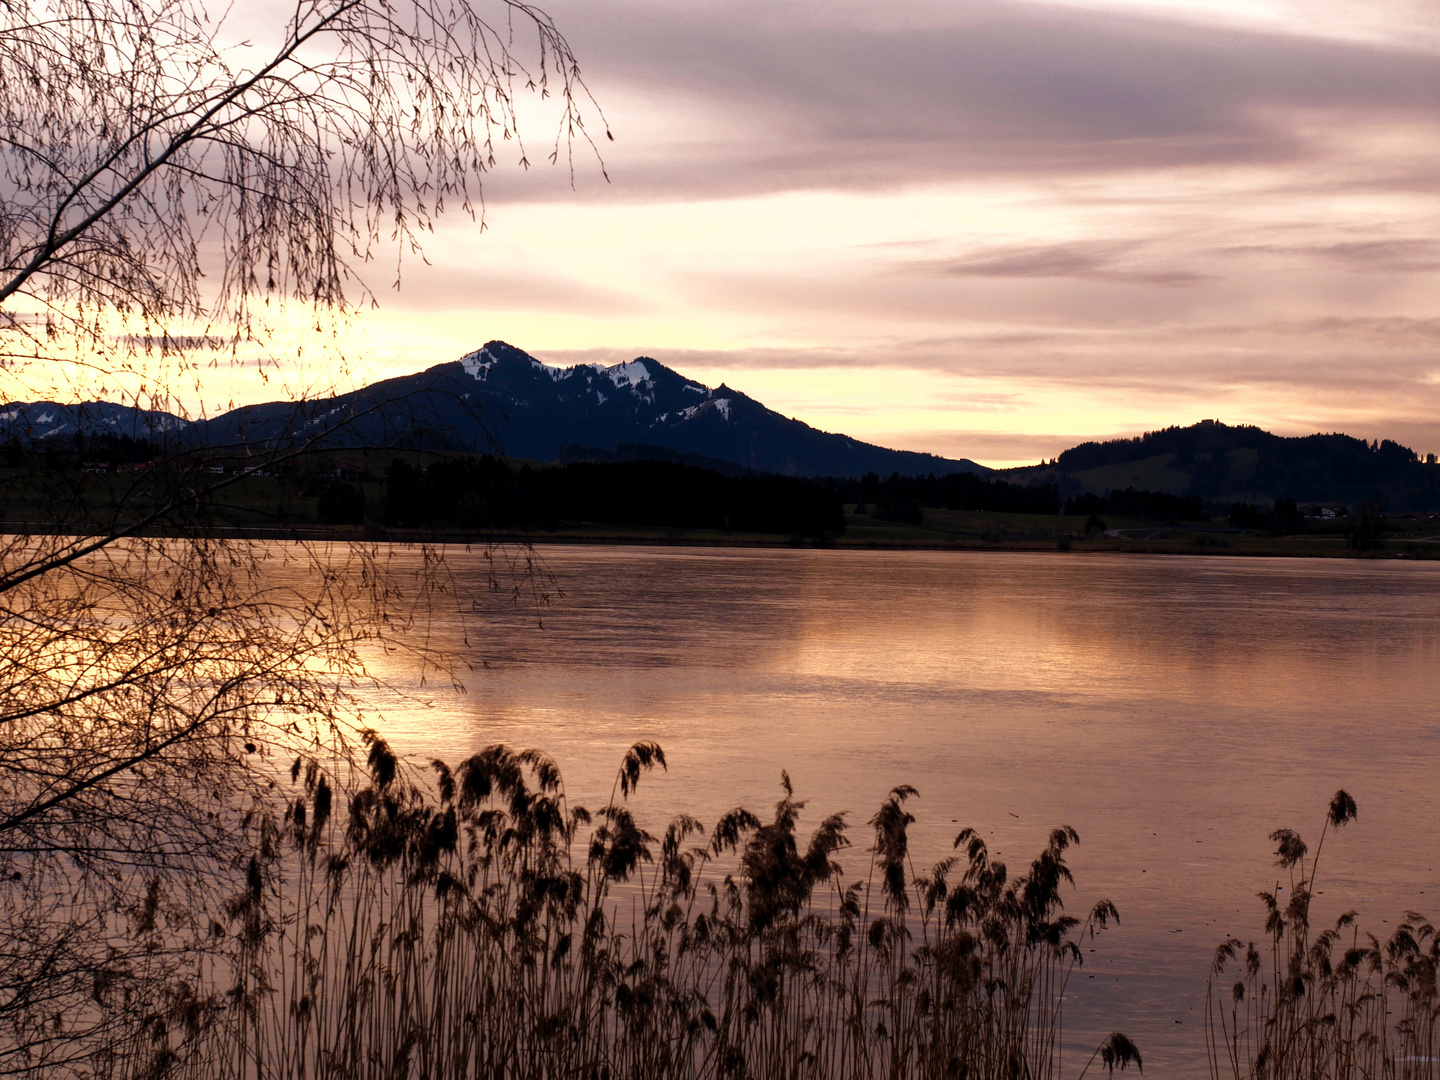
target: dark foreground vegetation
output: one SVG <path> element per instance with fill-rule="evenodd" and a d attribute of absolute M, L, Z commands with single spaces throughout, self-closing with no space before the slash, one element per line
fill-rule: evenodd
<path fill-rule="evenodd" d="M 1277 865 L 1288 872 L 1288 885 L 1259 892 L 1266 918 L 1261 942 L 1227 939 L 1215 951 L 1206 998 L 1207 1044 L 1211 1075 L 1218 1080 L 1356 1080 L 1392 1077 L 1401 1080 L 1431 1080 L 1440 1074 L 1440 935 L 1420 913 L 1409 911 L 1385 941 L 1359 927 L 1357 911 L 1345 911 L 1322 929 L 1311 914 L 1319 863 L 1327 835 L 1356 816 L 1355 801 L 1343 789 L 1332 798 L 1313 858 L 1298 832 L 1280 828 L 1270 837 L 1277 845 Z"/>
<path fill-rule="evenodd" d="M 229 1078 L 817 1078 L 1069 1078 L 1142 1066 L 1140 1049 L 1118 1031 L 1078 1058 L 1061 1060 L 1062 1000 L 1086 945 L 1119 913 L 1102 900 L 1083 919 L 1064 913 L 1073 829 L 1057 828 L 1024 873 L 1012 876 L 970 828 L 955 836 L 956 856 L 917 872 L 908 845 L 910 787 L 896 787 L 866 824 L 861 874 L 845 873 L 852 824 L 840 813 L 821 820 L 807 839 L 797 826 L 803 807 L 783 773 L 781 798 L 767 817 L 736 808 L 709 828 L 683 814 L 652 836 L 629 805 L 642 774 L 666 762 L 655 743 L 637 743 L 623 759 L 608 803 L 593 815 L 567 801 L 558 767 L 545 754 L 493 746 L 452 767 L 436 760 L 430 780 L 409 775 L 380 738 L 367 734 L 368 778 L 346 797 L 316 760 L 296 758 L 274 813 L 248 817 L 251 854 L 238 891 L 214 913 L 202 968 L 138 999 L 124 971 L 97 975 L 91 1008 L 123 1014 L 129 1034 L 90 1059 L 93 1076 Z M 1261 892 L 1266 920 L 1260 943 L 1228 939 L 1217 948 L 1206 994 L 1206 1044 L 1214 1080 L 1431 1080 L 1440 1074 L 1436 929 L 1411 912 L 1384 943 L 1361 931 L 1353 911 L 1315 934 L 1309 911 L 1326 836 L 1356 816 L 1355 802 L 1342 790 L 1332 800 L 1314 857 L 1292 829 L 1272 834 L 1289 886 Z M 133 933 L 165 935 L 165 905 L 154 896 L 129 916 Z M 73 1056 L 58 1027 L 43 1049 Z M 41 1053 L 20 1072 L 45 1072 Z"/>
<path fill-rule="evenodd" d="M 1061 1061 L 1061 1002 L 1084 944 L 1118 914 L 1103 900 L 1082 920 L 1062 911 L 1074 830 L 1058 828 L 1025 873 L 1012 876 L 971 829 L 956 836 L 957 856 L 917 874 L 908 847 L 910 787 L 897 787 L 869 820 L 860 875 L 841 870 L 852 827 L 843 814 L 826 817 L 806 839 L 796 827 L 802 808 L 783 773 L 781 798 L 766 819 L 738 808 L 708 828 L 683 814 L 655 837 L 636 820 L 628 801 L 644 771 L 666 763 L 658 745 L 640 742 L 624 757 L 610 801 L 593 816 L 567 801 L 556 764 L 542 754 L 492 746 L 452 768 L 435 761 L 433 783 L 411 783 L 385 744 L 371 735 L 368 784 L 342 801 L 316 763 L 296 759 L 283 816 L 253 820 L 254 857 L 213 931 L 227 946 L 213 987 L 177 982 L 113 1064 L 115 1074 L 206 1077 L 765 1078 L 1068 1078 L 1142 1063 L 1137 1048 L 1117 1032 L 1081 1061 Z M 95 997 L 106 1007 L 126 992 L 119 979 Z"/>

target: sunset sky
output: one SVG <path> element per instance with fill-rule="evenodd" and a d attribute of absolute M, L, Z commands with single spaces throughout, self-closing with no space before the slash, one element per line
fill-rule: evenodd
<path fill-rule="evenodd" d="M 788 415 L 884 444 L 1003 465 L 1036 462 L 1086 437 L 1129 433 L 1211 417 L 1291 434 L 1333 429 L 1440 452 L 1440 4 L 1405 0 L 1114 2 L 776 0 L 762 5 L 724 0 L 555 0 L 545 6 L 566 33 L 617 140 L 603 149 L 608 184 L 593 159 L 577 156 L 574 191 L 564 168 L 500 169 L 487 187 L 488 231 L 452 216 L 426 247 L 431 266 L 407 263 L 399 293 L 374 279 L 383 307 L 364 316 L 360 347 L 365 377 L 414 371 L 501 337 L 554 365 L 649 356 L 713 385 L 723 381 Z M 531 158 L 544 159 L 548 128 L 529 128 Z"/>

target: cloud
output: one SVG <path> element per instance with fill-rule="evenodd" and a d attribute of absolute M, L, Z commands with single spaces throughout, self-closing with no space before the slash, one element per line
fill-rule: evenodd
<path fill-rule="evenodd" d="M 646 354 L 683 373 L 706 370 L 745 392 L 748 372 L 915 371 L 943 378 L 993 383 L 988 390 L 959 389 L 933 392 L 926 405 L 963 408 L 971 398 L 982 412 L 1020 407 L 1038 386 L 1063 391 L 1066 387 L 1162 400 L 1191 399 L 1256 389 L 1287 391 L 1316 401 L 1327 396 L 1354 404 L 1408 401 L 1394 410 L 1398 417 L 1440 407 L 1440 319 L 1376 318 L 1324 318 L 1253 324 L 1218 323 L 1157 327 L 1122 338 L 1062 328 L 1018 334 L 963 333 L 945 337 L 900 337 L 847 347 L 725 349 L 721 350 L 641 347 L 588 350 L 550 350 L 536 354 L 551 364 L 614 362 Z"/>
<path fill-rule="evenodd" d="M 1355 271 L 1399 274 L 1408 273 L 1429 273 L 1440 269 L 1440 240 L 1428 238 L 1418 239 L 1382 239 L 1287 245 L 1265 244 L 1240 245 L 1223 249 L 1218 254 L 1240 256 L 1263 255 L 1277 255 L 1309 260 L 1327 261 Z"/>
<path fill-rule="evenodd" d="M 887 5 L 808 0 L 597 0 L 555 9 L 619 140 L 605 149 L 611 185 L 581 162 L 573 191 L 565 168 L 495 174 L 487 189 L 496 236 L 528 254 L 419 290 L 421 310 L 474 308 L 498 320 L 508 304 L 535 317 L 505 321 L 503 331 L 550 362 L 615 361 L 644 353 L 713 384 L 722 380 L 789 414 L 899 445 L 980 456 L 963 442 L 990 426 L 1016 429 L 1014 453 L 1038 459 L 1064 447 L 1024 441 L 1044 429 L 1101 434 L 1216 416 L 1289 430 L 1439 431 L 1440 313 L 1434 278 L 1440 258 L 1440 61 L 1420 34 L 1301 35 L 1307 18 L 1218 25 L 1193 4 L 1187 21 L 1155 4 L 1148 15 L 1078 0 L 1071 7 L 992 0 L 899 0 Z M 1327 2 L 1326 34 L 1353 5 Z M 1012 457 L 994 432 L 991 459 Z M 566 203 L 506 208 L 507 199 Z M 913 394 L 908 417 L 894 404 Z"/>
<path fill-rule="evenodd" d="M 905 4 L 874 11 L 870 20 L 826 21 L 818 8 L 805 5 L 611 3 L 580 7 L 564 16 L 592 87 L 603 102 L 609 90 L 618 100 L 609 117 L 619 140 L 607 153 L 614 184 L 605 198 L 701 198 L 816 187 L 883 188 L 985 175 L 1084 174 L 1245 164 L 1293 164 L 1333 153 L 1336 127 L 1433 123 L 1440 100 L 1440 67 L 1429 53 L 1373 42 L 1309 39 L 1277 31 L 1214 26 L 1125 13 L 974 0 L 955 6 L 944 23 L 905 26 Z M 499 176 L 490 193 L 502 198 L 556 195 L 569 179 Z M 1377 172 L 1413 170 L 1413 163 L 1370 161 Z M 1314 128 L 1295 122 L 1301 116 L 1328 118 Z M 1429 168 L 1398 182 L 1424 183 Z"/>
<path fill-rule="evenodd" d="M 1086 241 L 1073 243 L 1012 245 L 975 252 L 963 257 L 922 264 L 912 264 L 911 268 L 958 277 L 1022 278 L 1062 277 L 1128 284 L 1171 286 L 1189 286 L 1206 280 L 1206 276 L 1189 270 L 1126 266 L 1126 257 L 1136 250 L 1138 244 L 1112 241 Z"/>
<path fill-rule="evenodd" d="M 838 430 L 879 444 L 974 459 L 988 464 L 1030 462 L 1049 457 L 1086 438 L 1113 437 L 1215 416 L 1229 423 L 1253 423 L 1285 435 L 1339 430 L 1362 438 L 1397 438 L 1423 453 L 1440 450 L 1440 327 L 1435 320 L 1374 318 L 1297 320 L 1251 325 L 1221 323 L 1160 329 L 1126 339 L 1058 330 L 1051 334 L 1007 335 L 963 334 L 948 338 L 897 338 L 861 348 L 683 350 L 649 347 L 540 353 L 548 363 L 597 362 L 649 355 L 689 376 L 728 385 L 826 430 Z"/>

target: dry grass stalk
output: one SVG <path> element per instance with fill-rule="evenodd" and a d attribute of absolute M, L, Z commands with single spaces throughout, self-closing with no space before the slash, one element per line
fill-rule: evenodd
<path fill-rule="evenodd" d="M 1416 912 L 1409 912 L 1386 942 L 1360 930 L 1353 910 L 1341 914 L 1333 925 L 1312 935 L 1311 907 L 1320 855 L 1328 832 L 1357 817 L 1355 801 L 1341 789 L 1331 801 L 1314 858 L 1307 863 L 1308 848 L 1298 834 L 1288 829 L 1276 830 L 1277 864 L 1288 872 L 1289 884 L 1259 894 L 1267 912 L 1265 945 L 1232 938 L 1217 947 L 1207 990 L 1207 1041 L 1211 1077 L 1242 1080 L 1366 1080 L 1383 1077 L 1398 1080 L 1433 1080 L 1440 1072 L 1436 1041 L 1440 1004 L 1437 970 L 1440 947 L 1435 928 Z M 1227 987 L 1222 977 L 1234 963 L 1237 980 Z"/>
<path fill-rule="evenodd" d="M 610 802 L 594 816 L 567 802 L 557 766 L 543 754 L 494 746 L 452 768 L 436 761 L 434 786 L 411 783 L 383 740 L 370 736 L 369 781 L 342 807 L 323 768 L 296 760 L 293 797 L 282 818 L 255 822 L 257 845 L 244 890 L 227 904 L 225 933 L 235 945 L 230 990 L 197 1005 L 182 999 L 112 1071 L 212 1078 L 444 1077 L 587 1078 L 787 1078 L 964 1077 L 968 1080 L 1045 1080 L 1059 1075 L 1061 1001 L 1084 942 L 1118 915 L 1103 901 L 1083 920 L 1062 913 L 1062 887 L 1073 883 L 1064 856 L 1077 835 L 1058 828 L 1025 874 L 1012 878 L 971 829 L 956 838 L 961 854 L 917 875 L 908 852 L 910 787 L 895 788 L 872 819 L 868 877 L 846 885 L 836 856 L 850 843 L 844 815 L 828 816 L 805 842 L 796 832 L 801 809 L 788 780 L 769 822 L 739 808 L 723 816 L 707 836 L 694 818 L 679 816 L 658 838 L 641 828 L 627 802 L 643 772 L 666 763 L 658 745 L 640 742 L 625 756 Z M 1141 1061 L 1132 1043 L 1117 1032 L 1091 1058 L 1110 1071 Z"/>

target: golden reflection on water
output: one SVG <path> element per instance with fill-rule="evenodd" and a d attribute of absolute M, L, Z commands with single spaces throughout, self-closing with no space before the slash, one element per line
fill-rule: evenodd
<path fill-rule="evenodd" d="M 709 822 L 736 803 L 768 808 L 784 767 L 816 815 L 850 809 L 856 846 L 843 862 L 851 878 L 865 873 L 863 823 L 893 785 L 910 782 L 921 791 L 912 843 L 918 862 L 944 855 L 961 825 L 975 825 L 1012 866 L 1037 853 L 1050 826 L 1074 824 L 1084 841 L 1074 855 L 1077 910 L 1106 895 L 1120 907 L 1122 926 L 1104 935 L 1079 977 L 1068 1027 L 1076 1045 L 1118 1026 L 1140 1041 L 1153 1075 L 1201 1076 L 1204 1061 L 1199 1020 L 1209 953 L 1224 936 L 1259 937 L 1262 916 L 1254 892 L 1276 882 L 1268 833 L 1285 824 L 1314 840 L 1328 796 L 1343 785 L 1358 799 L 1361 818 L 1327 848 L 1316 914 L 1326 919 L 1351 906 L 1379 934 L 1407 907 L 1440 915 L 1440 802 L 1440 692 L 1440 564 L 1045 554 L 586 548 L 542 549 L 566 596 L 543 609 L 500 605 L 484 614 L 463 654 L 476 665 L 463 695 L 418 687 L 401 663 L 380 661 L 382 674 L 431 704 L 383 694 L 375 699 L 397 748 L 455 760 L 492 741 L 546 749 L 561 763 L 572 799 L 594 807 L 608 795 L 619 755 L 638 737 L 660 740 L 671 762 L 668 775 L 642 784 L 637 809 L 657 824 L 681 809 Z M 458 646 L 459 623 L 436 628 Z"/>

